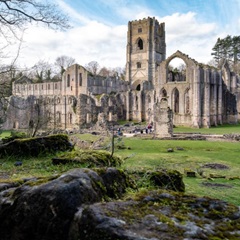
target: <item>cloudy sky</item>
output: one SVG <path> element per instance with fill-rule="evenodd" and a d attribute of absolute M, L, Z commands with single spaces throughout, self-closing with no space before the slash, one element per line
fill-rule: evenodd
<path fill-rule="evenodd" d="M 179 50 L 187 54 L 199 62 L 207 63 L 211 58 L 211 50 L 215 43 L 218 37 L 224 37 L 228 35 L 240 35 L 240 0 L 96 0 L 92 1 L 86 0 L 52 0 L 58 4 L 63 12 L 69 15 L 70 21 L 72 28 L 64 32 L 58 32 L 41 27 L 31 27 L 25 31 L 23 38 L 24 40 L 18 62 L 23 65 L 31 66 L 41 60 L 53 63 L 58 56 L 65 55 L 75 58 L 76 62 L 84 66 L 91 61 L 97 61 L 103 67 L 124 67 L 126 60 L 126 46 L 127 26 L 129 21 L 155 16 L 161 22 L 165 22 L 166 32 L 167 57 Z"/>

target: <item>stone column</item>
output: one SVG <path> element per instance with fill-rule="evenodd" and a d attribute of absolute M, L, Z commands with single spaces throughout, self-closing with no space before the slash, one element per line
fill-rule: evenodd
<path fill-rule="evenodd" d="M 213 85 L 214 83 L 213 87 L 214 85 L 213 92 L 213 99 L 212 97 L 213 101 L 213 114 L 212 112 L 213 118 L 213 123 L 216 127 L 217 123 L 217 99 L 218 101 L 217 94 L 217 87 L 216 72 L 214 71 L 212 72 L 213 78 Z"/>
<path fill-rule="evenodd" d="M 169 108 L 167 98 L 162 98 L 161 101 L 154 104 L 154 127 L 155 135 L 158 137 L 172 137 L 173 135 L 173 122 L 172 124 L 173 117 L 172 110 Z"/>
<path fill-rule="evenodd" d="M 201 125 L 200 112 L 201 114 L 201 103 L 200 86 L 200 70 L 199 66 L 194 69 L 193 92 L 193 108 L 192 106 L 193 112 L 193 127 L 199 128 Z"/>
<path fill-rule="evenodd" d="M 128 91 L 126 95 L 126 120 L 130 120 L 132 117 L 131 113 L 132 109 L 132 107 L 130 105 L 130 96 L 131 92 Z"/>
<path fill-rule="evenodd" d="M 205 69 L 204 72 L 204 106 L 203 123 L 204 127 L 210 127 L 210 84 L 209 73 L 209 69 Z"/>
<path fill-rule="evenodd" d="M 218 71 L 218 111 L 217 115 L 218 113 L 217 118 L 218 118 L 217 121 L 218 119 L 217 123 L 219 124 L 222 124 L 223 118 L 222 113 L 223 115 L 222 109 L 223 105 L 222 107 L 222 78 L 221 71 Z"/>

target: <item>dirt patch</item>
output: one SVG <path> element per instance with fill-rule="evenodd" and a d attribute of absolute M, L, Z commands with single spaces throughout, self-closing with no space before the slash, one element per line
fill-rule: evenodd
<path fill-rule="evenodd" d="M 213 163 L 209 163 L 202 166 L 202 168 L 219 169 L 229 169 L 229 167 L 223 164 Z"/>
<path fill-rule="evenodd" d="M 201 184 L 207 187 L 217 187 L 228 188 L 232 188 L 232 185 L 225 184 L 215 183 L 205 182 Z"/>

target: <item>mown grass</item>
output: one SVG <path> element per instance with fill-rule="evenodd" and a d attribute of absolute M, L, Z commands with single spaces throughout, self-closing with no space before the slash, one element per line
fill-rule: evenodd
<path fill-rule="evenodd" d="M 239 123 L 237 124 L 225 124 L 214 127 L 214 126 L 210 128 L 201 128 L 197 129 L 196 127 L 194 130 L 194 128 L 179 126 L 173 128 L 174 133 L 193 133 L 210 134 L 221 134 L 219 135 L 226 134 L 236 133 L 240 134 L 240 125 Z"/>
<path fill-rule="evenodd" d="M 160 168 L 175 169 L 184 174 L 184 170 L 188 169 L 196 172 L 203 171 L 204 178 L 198 174 L 196 178 L 189 178 L 184 175 L 184 182 L 186 186 L 186 193 L 201 196 L 207 196 L 224 200 L 240 206 L 240 199 L 238 195 L 240 191 L 240 142 L 223 142 L 178 140 L 157 140 L 137 138 L 123 138 L 124 143 L 127 148 L 115 150 L 115 154 L 127 159 L 121 167 L 123 170 L 152 170 Z M 51 161 L 53 154 L 46 157 L 26 159 L 17 158 L 19 159 L 10 158 L 0 159 L 0 181 L 8 181 L 14 179 L 19 179 L 33 177 L 46 177 L 52 175 L 58 175 L 70 169 L 79 167 L 78 164 L 71 163 L 64 165 L 53 165 Z M 228 125 L 216 128 L 206 129 L 213 134 L 236 133 L 240 133 L 240 125 Z M 202 168 L 205 163 L 216 163 L 228 166 L 230 168 L 223 170 Z M 83 140 L 94 141 L 99 140 L 99 136 L 87 134 L 82 135 L 76 135 Z M 223 176 L 227 178 L 209 178 L 210 174 L 217 174 Z M 22 166 L 14 166 L 15 161 L 22 161 Z M 205 182 L 217 185 L 208 186 L 204 185 Z M 168 148 L 172 148 L 175 152 L 168 152 Z M 232 176 L 236 180 L 229 180 Z M 188 128 L 176 128 L 179 130 Z M 216 184 L 225 184 L 219 186 Z M 196 128 L 191 131 L 195 132 Z"/>
<path fill-rule="evenodd" d="M 0 132 L 0 140 L 2 138 L 9 137 L 11 135 L 11 131 L 5 131 L 7 130 Z"/>
<path fill-rule="evenodd" d="M 152 170 L 160 168 L 175 169 L 179 171 L 183 174 L 185 169 L 195 171 L 196 173 L 200 170 L 203 171 L 204 178 L 197 174 L 197 178 L 189 178 L 184 175 L 184 181 L 186 185 L 186 193 L 203 196 L 210 196 L 210 197 L 222 199 L 235 204 L 240 205 L 240 200 L 238 197 L 238 193 L 240 190 L 240 146 L 238 142 L 219 142 L 197 141 L 188 141 L 184 140 L 180 141 L 166 140 L 145 140 L 133 138 L 127 138 L 125 141 L 126 146 L 132 148 L 115 152 L 125 158 L 129 156 L 126 160 L 122 167 L 132 171 L 137 169 L 144 170 Z M 220 170 L 216 169 L 202 168 L 206 163 L 214 163 L 226 165 L 230 169 Z M 229 185 L 229 188 L 225 187 L 211 187 L 203 185 L 204 182 L 217 183 L 223 183 Z M 209 178 L 210 174 L 226 176 L 226 179 L 218 178 Z M 168 152 L 168 148 L 173 148 L 175 152 Z M 234 180 L 227 180 L 232 177 L 239 178 Z M 184 150 L 177 150 L 177 148 L 181 148 Z"/>

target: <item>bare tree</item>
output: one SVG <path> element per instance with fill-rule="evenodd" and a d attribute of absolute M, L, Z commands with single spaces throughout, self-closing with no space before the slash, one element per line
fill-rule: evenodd
<path fill-rule="evenodd" d="M 51 80 L 53 76 L 53 69 L 54 67 L 49 63 L 45 61 L 41 60 L 40 59 L 28 72 L 28 77 L 35 79 L 36 79 L 37 82 L 42 82 Z"/>
<path fill-rule="evenodd" d="M 101 68 L 99 71 L 99 75 L 104 77 L 108 77 L 110 74 L 110 70 L 105 67 Z"/>
<path fill-rule="evenodd" d="M 60 67 L 60 70 L 61 78 L 63 74 L 66 69 L 75 63 L 75 59 L 71 57 L 64 55 L 61 56 L 56 58 L 55 63 L 56 66 Z"/>
<path fill-rule="evenodd" d="M 0 33 L 4 36 L 9 36 L 9 33 L 12 33 L 16 38 L 16 29 L 23 29 L 30 23 L 42 23 L 53 29 L 64 29 L 69 28 L 68 20 L 66 16 L 62 14 L 57 5 L 51 3 L 51 1 L 45 0 L 0 0 L 0 25 L 1 29 Z"/>
<path fill-rule="evenodd" d="M 4 104 L 0 104 L 0 118 L 4 117 L 4 111 L 9 93 L 11 89 L 11 81 L 16 68 L 15 65 L 16 60 L 18 57 L 20 50 L 22 38 L 22 32 L 30 25 L 28 24 L 37 23 L 42 24 L 50 28 L 58 30 L 63 30 L 69 28 L 68 19 L 66 15 L 62 14 L 60 10 L 57 5 L 51 3 L 51 0 L 0 0 L 0 68 L 0 102 Z M 7 58 L 8 54 L 9 45 L 17 41 L 19 42 L 17 52 L 11 64 L 3 64 Z"/>
<path fill-rule="evenodd" d="M 92 61 L 90 62 L 85 66 L 87 70 L 95 76 L 96 75 L 97 75 L 100 65 L 99 64 L 97 61 Z"/>

